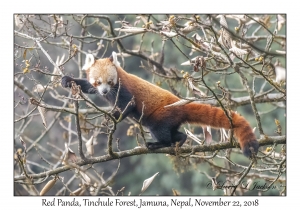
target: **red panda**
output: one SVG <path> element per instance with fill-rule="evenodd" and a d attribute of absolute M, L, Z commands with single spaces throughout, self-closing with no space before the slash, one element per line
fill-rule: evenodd
<path fill-rule="evenodd" d="M 186 140 L 187 135 L 178 130 L 181 124 L 188 123 L 210 126 L 214 128 L 222 128 L 229 129 L 231 128 L 229 119 L 221 108 L 215 107 L 210 105 L 193 102 L 185 105 L 165 107 L 180 100 L 179 98 L 171 93 L 136 76 L 128 73 L 120 67 L 115 51 L 109 58 L 95 60 L 93 55 L 87 55 L 85 64 L 82 69 L 87 71 L 87 79 L 77 79 L 66 76 L 63 77 L 61 83 L 63 87 L 70 87 L 72 81 L 81 86 L 81 90 L 85 93 L 94 94 L 101 94 L 111 105 L 115 104 L 117 92 L 119 87 L 119 78 L 121 82 L 119 93 L 119 97 L 117 101 L 117 106 L 123 111 L 134 95 L 135 103 L 127 108 L 121 118 L 132 117 L 136 119 L 140 119 L 142 112 L 144 101 L 144 114 L 142 120 L 142 125 L 148 128 L 152 137 L 157 142 L 147 142 L 147 149 L 156 149 L 164 147 L 173 146 L 178 142 L 181 147 Z M 241 149 L 246 157 L 250 157 L 258 152 L 259 144 L 249 124 L 245 118 L 234 112 L 231 112 L 234 136 L 238 139 Z M 121 112 L 115 112 L 114 117 L 118 119 Z"/>

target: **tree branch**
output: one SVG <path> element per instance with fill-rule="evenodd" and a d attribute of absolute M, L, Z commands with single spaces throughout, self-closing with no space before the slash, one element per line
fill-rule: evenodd
<path fill-rule="evenodd" d="M 89 158 L 88 161 L 81 161 L 77 163 L 80 166 L 97 163 L 111 161 L 109 160 L 119 159 L 127 157 L 145 154 L 168 154 L 175 155 L 175 147 L 169 147 L 153 150 L 148 150 L 145 146 L 140 148 L 136 148 L 119 152 L 115 152 L 116 156 L 112 156 L 108 154 L 98 157 L 93 158 Z M 236 148 L 229 141 L 225 143 L 221 143 L 212 145 L 202 145 L 182 147 L 180 149 L 180 153 L 204 152 L 212 152 L 225 149 Z M 277 144 L 286 144 L 286 136 L 267 136 L 269 137 L 264 137 L 258 140 L 260 146 L 263 146 Z M 72 166 L 63 166 L 51 171 L 45 172 L 38 174 L 30 174 L 31 179 L 37 179 L 56 174 L 66 171 L 72 168 Z M 14 177 L 14 181 L 25 180 L 26 176 L 23 175 Z"/>

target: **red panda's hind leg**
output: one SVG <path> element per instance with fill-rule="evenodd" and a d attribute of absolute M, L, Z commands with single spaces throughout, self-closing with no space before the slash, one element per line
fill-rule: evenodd
<path fill-rule="evenodd" d="M 147 148 L 152 150 L 155 149 L 172 146 L 175 148 L 177 141 L 180 147 L 183 145 L 187 138 L 187 135 L 183 133 L 176 130 L 171 133 L 172 132 L 168 129 L 164 127 L 161 128 L 153 130 L 150 131 L 153 139 L 157 140 L 157 142 L 148 142 L 146 146 L 147 146 Z"/>
<path fill-rule="evenodd" d="M 150 128 L 150 132 L 153 139 L 154 140 L 158 141 L 156 142 L 147 142 L 146 146 L 147 146 L 148 149 L 152 150 L 171 146 L 171 134 L 170 129 L 164 126 L 157 126 Z"/>
<path fill-rule="evenodd" d="M 171 146 L 176 146 L 177 141 L 179 145 L 177 146 L 181 147 L 183 145 L 187 138 L 187 135 L 181 132 L 177 131 L 175 132 L 173 132 L 172 135 L 172 141 Z"/>

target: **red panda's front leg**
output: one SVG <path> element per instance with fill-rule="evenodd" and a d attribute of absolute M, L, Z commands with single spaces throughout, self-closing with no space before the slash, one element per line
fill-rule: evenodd
<path fill-rule="evenodd" d="M 78 79 L 67 76 L 63 76 L 65 77 L 62 77 L 61 82 L 62 87 L 68 88 L 67 87 L 71 88 L 71 81 L 74 81 L 76 84 L 81 86 L 81 89 L 83 93 L 92 94 L 99 94 L 98 90 L 91 84 L 90 84 L 88 80 L 84 79 Z"/>

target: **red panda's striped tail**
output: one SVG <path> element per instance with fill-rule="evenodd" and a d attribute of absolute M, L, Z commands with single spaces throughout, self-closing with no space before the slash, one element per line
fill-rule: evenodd
<path fill-rule="evenodd" d="M 186 105 L 185 104 L 187 112 L 186 117 L 187 122 L 192 123 L 206 125 L 210 126 L 214 128 L 221 128 L 230 129 L 231 127 L 230 122 L 224 111 L 220 108 L 209 105 L 195 103 L 191 103 Z M 231 112 L 233 127 L 234 136 L 237 138 L 241 148 L 243 152 L 246 157 L 251 157 L 254 152 L 255 155 L 258 151 L 259 145 L 254 133 L 251 127 L 245 118 L 233 112 Z"/>

